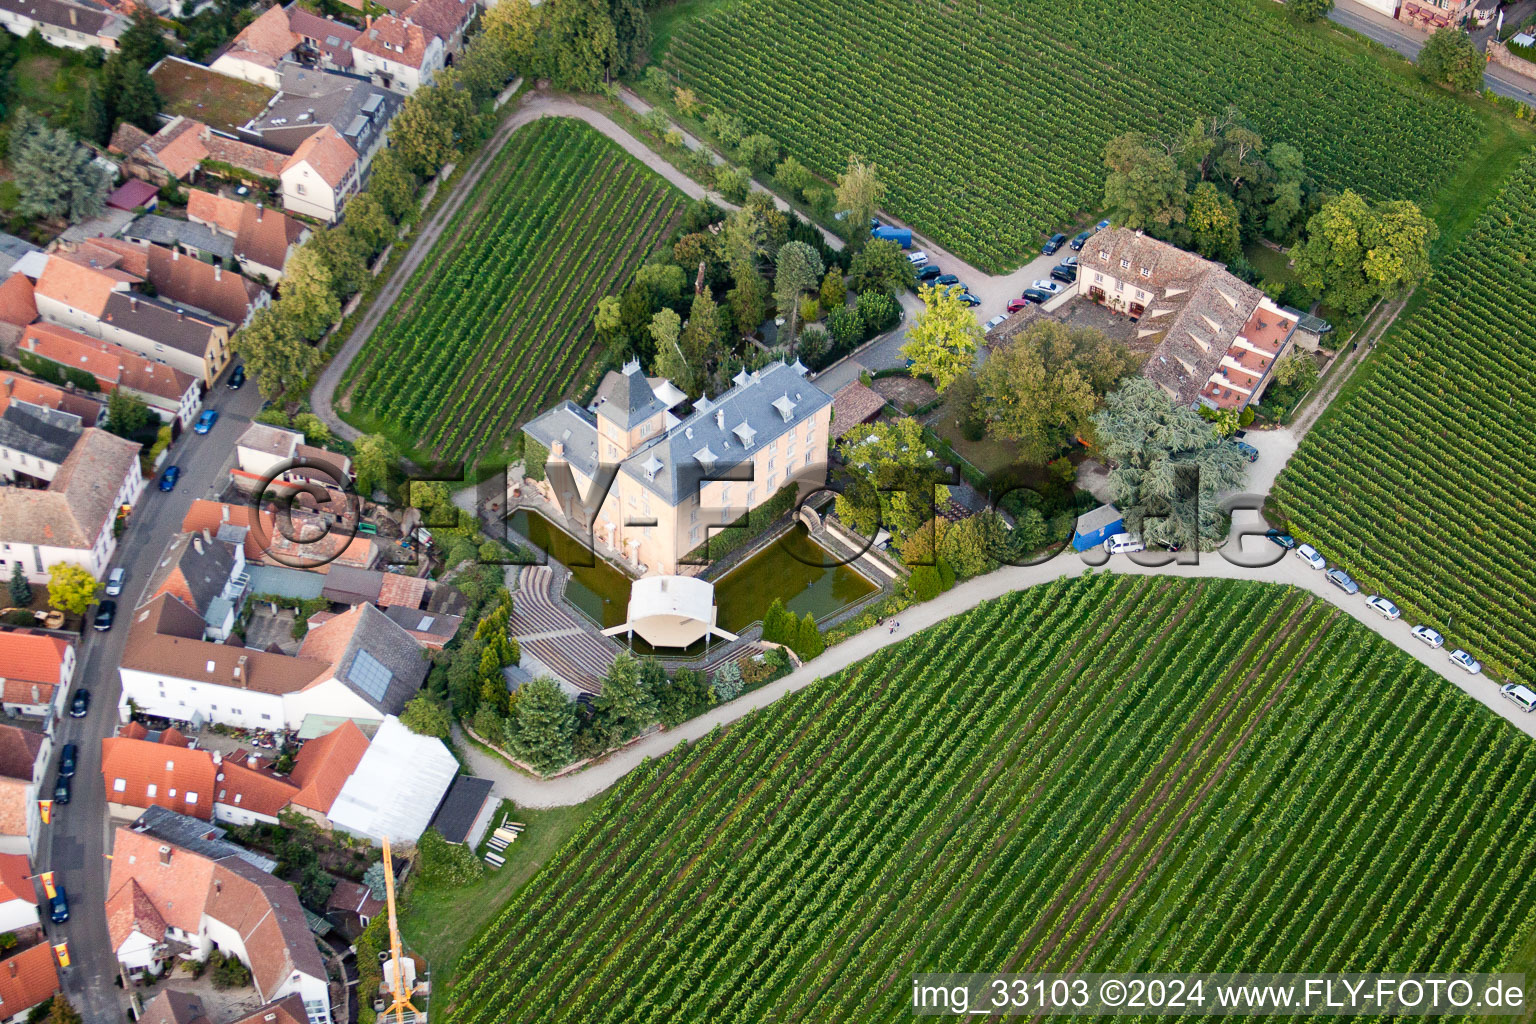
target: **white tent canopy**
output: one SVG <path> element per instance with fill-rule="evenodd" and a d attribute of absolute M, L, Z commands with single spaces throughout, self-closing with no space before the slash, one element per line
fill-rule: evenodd
<path fill-rule="evenodd" d="M 637 635 L 655 647 L 686 647 L 710 635 L 733 641 L 737 636 L 717 627 L 712 584 L 694 577 L 675 575 L 662 575 L 643 578 L 632 583 L 627 615 L 628 622 L 604 631 L 605 635 Z"/>
<path fill-rule="evenodd" d="M 348 832 L 378 840 L 387 834 L 392 842 L 414 842 L 424 833 L 458 770 L 458 763 L 440 739 L 413 733 L 394 716 L 385 717 L 356 768 L 344 784 L 329 812 L 330 823 Z"/>

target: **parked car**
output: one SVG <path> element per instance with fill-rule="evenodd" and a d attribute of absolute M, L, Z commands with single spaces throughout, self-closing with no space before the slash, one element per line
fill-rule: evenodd
<path fill-rule="evenodd" d="M 1449 660 L 1471 674 L 1478 674 L 1481 670 L 1480 662 L 1463 649 L 1454 649 L 1449 656 Z"/>
<path fill-rule="evenodd" d="M 67 743 L 62 747 L 58 771 L 59 775 L 67 777 L 75 775 L 78 762 L 78 746 L 73 743 Z"/>
<path fill-rule="evenodd" d="M 1058 293 L 1061 289 L 1061 285 L 1053 280 L 1043 279 L 1033 281 L 1031 287 L 1043 291 L 1053 294 Z"/>
<path fill-rule="evenodd" d="M 106 595 L 111 596 L 118 596 L 122 590 L 126 573 L 124 568 L 119 567 L 112 570 L 109 576 L 105 591 Z"/>
<path fill-rule="evenodd" d="M 1032 302 L 1038 303 L 1042 304 L 1051 300 L 1054 296 L 1047 292 L 1034 288 L 1028 288 L 1023 293 L 1022 297 Z"/>
<path fill-rule="evenodd" d="M 1077 268 L 1064 265 L 1059 265 L 1051 270 L 1050 276 L 1053 280 L 1061 282 L 1065 284 L 1071 284 L 1075 282 L 1077 275 Z"/>
<path fill-rule="evenodd" d="M 1253 446 L 1244 441 L 1234 440 L 1231 443 L 1236 447 L 1240 455 L 1249 463 L 1255 463 L 1259 457 L 1259 451 Z"/>
<path fill-rule="evenodd" d="M 1375 610 L 1388 620 L 1395 620 L 1401 618 L 1401 612 L 1394 603 L 1384 597 L 1377 595 L 1371 595 L 1366 597 L 1366 605 Z"/>
<path fill-rule="evenodd" d="M 170 492 L 174 490 L 181 472 L 178 465 L 172 464 L 163 472 L 158 485 L 160 491 L 165 492 Z"/>
<path fill-rule="evenodd" d="M 1140 552 L 1145 550 L 1145 546 L 1140 539 L 1128 533 L 1118 533 L 1107 539 L 1104 543 L 1105 551 L 1111 555 Z"/>
<path fill-rule="evenodd" d="M 1050 237 L 1042 248 L 1042 255 L 1051 255 L 1056 253 L 1067 241 L 1067 236 L 1063 233 L 1058 232 Z"/>
<path fill-rule="evenodd" d="M 1094 230 L 1095 232 L 1104 230 L 1110 226 L 1110 220 L 1106 219 L 1101 219 L 1095 226 Z"/>
<path fill-rule="evenodd" d="M 1090 230 L 1085 230 L 1074 236 L 1070 243 L 1070 247 L 1072 251 L 1080 251 L 1087 240 L 1091 237 L 1094 232 Z"/>
<path fill-rule="evenodd" d="M 1296 541 L 1291 535 L 1283 533 L 1276 529 L 1272 528 L 1267 531 L 1265 535 L 1267 539 L 1286 550 L 1293 550 L 1296 546 Z"/>
<path fill-rule="evenodd" d="M 1349 595 L 1356 595 L 1360 589 L 1358 584 L 1341 568 L 1337 567 L 1328 571 L 1326 575 L 1329 581 Z"/>
<path fill-rule="evenodd" d="M 1319 570 L 1326 569 L 1326 561 L 1313 547 L 1307 544 L 1301 544 L 1295 550 L 1296 555 L 1314 569 Z"/>
<path fill-rule="evenodd" d="M 1432 649 L 1438 649 L 1444 646 L 1445 641 L 1443 636 L 1434 629 L 1425 625 L 1419 625 L 1412 628 L 1411 635 L 1425 643 Z"/>
<path fill-rule="evenodd" d="M 70 708 L 70 717 L 81 718 L 87 714 L 90 701 L 90 691 L 84 687 L 79 687 L 73 692 Z"/>
<path fill-rule="evenodd" d="M 219 412 L 215 409 L 204 409 L 199 415 L 194 424 L 194 432 L 200 435 L 207 434 L 216 423 L 219 417 Z"/>
<path fill-rule="evenodd" d="M 67 897 L 62 883 L 56 883 L 54 888 L 55 894 L 50 900 L 50 920 L 56 924 L 61 924 L 69 920 L 70 915 Z"/>
<path fill-rule="evenodd" d="M 1501 695 L 1515 703 L 1521 710 L 1529 713 L 1536 709 L 1536 693 L 1521 684 L 1506 684 L 1500 688 Z"/>
<path fill-rule="evenodd" d="M 999 314 L 986 321 L 985 329 L 989 331 L 1005 322 L 1009 317 L 1005 314 Z"/>
<path fill-rule="evenodd" d="M 53 797 L 55 804 L 60 805 L 66 805 L 70 802 L 72 786 L 71 777 L 61 775 L 56 780 Z"/>
<path fill-rule="evenodd" d="M 924 266 L 918 270 L 916 275 L 917 281 L 921 283 L 930 282 L 939 277 L 943 274 L 942 269 L 936 265 L 931 263 Z"/>
<path fill-rule="evenodd" d="M 951 273 L 939 275 L 936 279 L 935 284 L 942 286 L 946 286 L 959 284 L 960 280 L 957 275 Z"/>
<path fill-rule="evenodd" d="M 922 266 L 928 263 L 929 258 L 923 251 L 916 251 L 907 254 L 908 261 L 914 266 Z"/>
<path fill-rule="evenodd" d="M 232 390 L 237 390 L 241 388 L 245 382 L 246 375 L 243 364 L 235 366 L 227 383 L 228 388 Z"/>
<path fill-rule="evenodd" d="M 1079 257 L 1074 255 L 1063 258 L 1061 265 L 1059 266 L 1077 268 L 1079 265 Z"/>
<path fill-rule="evenodd" d="M 1009 300 L 1006 308 L 1009 314 L 1015 313 L 1028 307 L 1029 303 L 1025 300 L 1021 299 Z"/>
<path fill-rule="evenodd" d="M 112 599 L 104 599 L 99 603 L 93 623 L 94 628 L 99 631 L 106 631 L 111 629 L 115 618 L 116 601 Z"/>
<path fill-rule="evenodd" d="M 981 305 L 981 300 L 967 291 L 962 290 L 960 294 L 957 296 L 958 300 L 967 306 L 973 308 Z"/>

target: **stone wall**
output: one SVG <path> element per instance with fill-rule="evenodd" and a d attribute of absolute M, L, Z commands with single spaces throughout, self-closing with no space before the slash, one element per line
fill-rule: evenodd
<path fill-rule="evenodd" d="M 1509 69 L 1522 76 L 1536 81 L 1536 63 L 1513 54 L 1507 45 L 1490 38 L 1487 47 L 1487 51 L 1490 61 Z"/>

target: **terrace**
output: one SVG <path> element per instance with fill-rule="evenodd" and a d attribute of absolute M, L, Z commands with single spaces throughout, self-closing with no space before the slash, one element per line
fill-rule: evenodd
<path fill-rule="evenodd" d="M 1272 308 L 1261 305 L 1253 314 L 1229 347 L 1221 362 L 1200 392 L 1200 401 L 1217 409 L 1231 408 L 1240 410 L 1261 395 L 1270 370 L 1285 348 L 1297 321 L 1281 315 Z"/>

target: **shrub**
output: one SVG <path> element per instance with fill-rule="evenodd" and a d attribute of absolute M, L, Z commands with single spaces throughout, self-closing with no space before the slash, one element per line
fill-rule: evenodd
<path fill-rule="evenodd" d="M 734 662 L 727 662 L 714 675 L 711 686 L 716 702 L 724 703 L 734 699 L 741 693 L 743 686 L 743 674 L 738 664 Z"/>
<path fill-rule="evenodd" d="M 417 845 L 421 883 L 429 887 L 457 887 L 471 884 L 481 877 L 484 867 L 467 846 L 450 844 L 436 828 L 429 828 L 419 839 Z"/>
<path fill-rule="evenodd" d="M 222 990 L 244 987 L 251 983 L 251 975 L 249 969 L 236 957 L 225 955 L 216 948 L 210 955 L 208 960 L 211 971 L 211 980 L 214 988 Z"/>
<path fill-rule="evenodd" d="M 873 337 L 894 327 L 900 321 L 900 308 L 894 299 L 887 294 L 871 291 L 867 291 L 860 294 L 856 303 L 857 310 L 864 324 L 866 338 Z"/>

